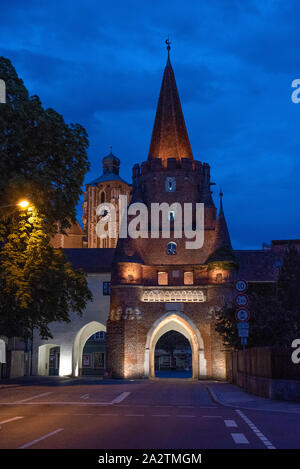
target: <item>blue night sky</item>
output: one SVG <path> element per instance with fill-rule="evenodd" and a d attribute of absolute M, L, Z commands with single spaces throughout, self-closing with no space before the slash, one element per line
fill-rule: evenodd
<path fill-rule="evenodd" d="M 14 0 L 1 3 L 0 54 L 10 59 L 31 93 L 39 95 L 45 107 L 52 107 L 62 114 L 67 122 L 79 122 L 87 129 L 90 140 L 89 157 L 92 169 L 86 176 L 86 183 L 100 175 L 102 157 L 109 153 L 110 144 L 121 161 L 121 176 L 131 182 L 131 167 L 147 158 L 158 96 L 167 55 L 164 42 L 169 33 L 172 44 L 171 57 L 194 157 L 211 165 L 212 181 L 216 182 L 214 198 L 217 205 L 219 188 L 224 191 L 224 207 L 234 248 L 260 248 L 264 240 L 300 238 L 300 221 L 298 203 L 300 196 L 299 174 L 300 170 L 300 106 L 291 102 L 291 81 L 300 77 L 300 23 L 299 0 L 243 0 L 155 1 L 47 0 Z"/>

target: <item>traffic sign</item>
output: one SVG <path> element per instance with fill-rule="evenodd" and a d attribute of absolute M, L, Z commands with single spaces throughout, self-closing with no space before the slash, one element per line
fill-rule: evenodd
<path fill-rule="evenodd" d="M 245 338 L 249 336 L 249 323 L 243 322 L 241 322 L 237 324 L 238 330 L 238 336 L 241 338 Z"/>
<path fill-rule="evenodd" d="M 240 279 L 235 282 L 235 289 L 240 293 L 242 293 L 246 291 L 248 287 L 247 282 L 244 280 Z"/>
<path fill-rule="evenodd" d="M 237 321 L 244 322 L 245 322 L 249 321 L 250 315 L 250 314 L 248 310 L 243 308 L 236 311 L 236 317 Z"/>
<path fill-rule="evenodd" d="M 244 294 L 240 294 L 235 297 L 235 301 L 237 305 L 237 306 L 242 307 L 246 306 L 248 303 L 248 297 Z"/>

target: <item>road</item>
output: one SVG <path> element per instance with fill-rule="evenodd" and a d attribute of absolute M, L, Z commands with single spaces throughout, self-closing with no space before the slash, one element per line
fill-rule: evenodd
<path fill-rule="evenodd" d="M 115 381 L 85 380 L 81 379 L 23 386 L 13 385 L 0 389 L 0 449 L 7 449 L 72 449 L 76 448 L 97 449 L 129 448 L 134 449 L 203 449 L 244 448 L 249 449 L 300 448 L 300 422 L 299 415 L 249 410 L 225 407 L 214 402 L 208 390 L 206 382 L 187 380 L 166 380 Z"/>

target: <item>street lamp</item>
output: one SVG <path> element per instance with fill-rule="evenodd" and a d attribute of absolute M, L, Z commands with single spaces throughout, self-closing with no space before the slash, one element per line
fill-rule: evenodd
<path fill-rule="evenodd" d="M 23 199 L 21 201 L 16 204 L 11 204 L 0 206 L 0 209 L 10 207 L 14 207 L 18 206 L 24 209 L 29 208 L 30 204 L 29 200 Z"/>
<path fill-rule="evenodd" d="M 21 200 L 17 205 L 21 207 L 22 208 L 28 208 L 30 204 L 29 201 L 24 199 L 25 200 Z"/>

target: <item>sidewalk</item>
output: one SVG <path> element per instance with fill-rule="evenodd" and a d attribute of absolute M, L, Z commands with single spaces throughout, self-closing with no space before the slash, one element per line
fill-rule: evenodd
<path fill-rule="evenodd" d="M 295 413 L 300 415 L 300 402 L 292 402 L 273 400 L 268 399 L 250 394 L 247 393 L 237 386 L 229 383 L 211 383 L 207 384 L 207 388 L 213 400 L 221 405 L 233 408 L 264 411 Z"/>

